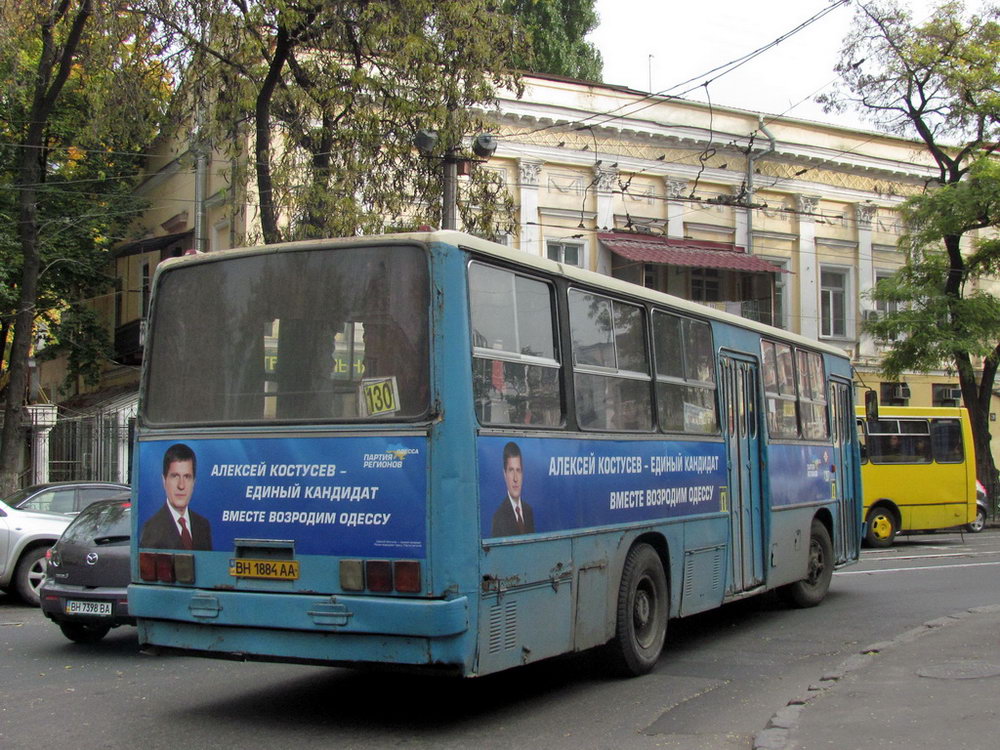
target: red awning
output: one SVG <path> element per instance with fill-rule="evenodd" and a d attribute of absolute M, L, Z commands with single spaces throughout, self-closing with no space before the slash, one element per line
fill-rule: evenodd
<path fill-rule="evenodd" d="M 598 238 L 612 252 L 621 257 L 637 262 L 692 267 L 715 268 L 752 272 L 783 273 L 785 269 L 752 255 L 748 255 L 743 247 L 729 243 L 671 238 L 658 236 L 627 233 L 599 233 Z"/>

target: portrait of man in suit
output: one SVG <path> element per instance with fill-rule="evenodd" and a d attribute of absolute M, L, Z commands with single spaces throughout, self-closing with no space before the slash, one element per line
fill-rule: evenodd
<path fill-rule="evenodd" d="M 492 519 L 491 536 L 510 536 L 535 532 L 533 509 L 522 499 L 523 477 L 523 467 L 520 447 L 515 442 L 508 442 L 503 448 L 503 471 L 507 494 L 496 510 Z"/>
<path fill-rule="evenodd" d="M 181 442 L 168 447 L 163 459 L 163 486 L 166 500 L 158 511 L 143 524 L 140 536 L 140 547 L 160 549 L 212 550 L 211 526 L 206 518 L 190 510 L 189 506 L 195 485 L 196 469 L 196 455 L 190 447 Z"/>

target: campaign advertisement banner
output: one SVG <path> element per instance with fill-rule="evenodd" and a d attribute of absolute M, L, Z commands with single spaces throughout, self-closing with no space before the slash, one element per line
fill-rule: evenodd
<path fill-rule="evenodd" d="M 781 507 L 805 503 L 828 502 L 836 497 L 836 472 L 831 461 L 832 450 L 830 446 L 782 444 L 772 444 L 769 448 L 769 476 L 772 507 Z"/>
<path fill-rule="evenodd" d="M 427 440 L 422 437 L 370 437 L 302 438 L 202 439 L 139 442 L 137 524 L 140 548 L 233 550 L 235 539 L 294 540 L 296 554 L 372 557 L 423 558 L 426 554 Z M 176 509 L 185 505 L 185 522 L 179 533 Z M 181 541 L 182 532 L 191 536 Z"/>
<path fill-rule="evenodd" d="M 721 442 L 593 440 L 483 436 L 478 439 L 481 530 L 484 538 L 559 531 L 620 523 L 655 520 L 727 510 L 725 446 Z"/>

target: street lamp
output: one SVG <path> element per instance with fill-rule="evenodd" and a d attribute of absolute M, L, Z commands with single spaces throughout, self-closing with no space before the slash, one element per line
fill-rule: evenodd
<path fill-rule="evenodd" d="M 462 158 L 458 147 L 449 147 L 441 158 L 443 167 L 442 229 L 457 229 L 457 178 L 460 163 L 463 168 L 463 174 L 467 174 L 469 166 L 474 162 L 488 159 L 496 152 L 497 140 L 493 134 L 482 133 L 475 136 L 472 141 L 472 151 L 479 159 Z M 415 135 L 413 142 L 418 151 L 426 158 L 435 158 L 433 154 L 439 139 L 436 131 L 421 128 Z"/>

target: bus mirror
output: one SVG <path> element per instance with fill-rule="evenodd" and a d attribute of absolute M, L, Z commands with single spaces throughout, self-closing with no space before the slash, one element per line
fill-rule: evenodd
<path fill-rule="evenodd" d="M 867 422 L 875 422 L 879 420 L 878 405 L 878 394 L 873 390 L 867 390 L 864 395 L 865 409 L 865 414 Z"/>

